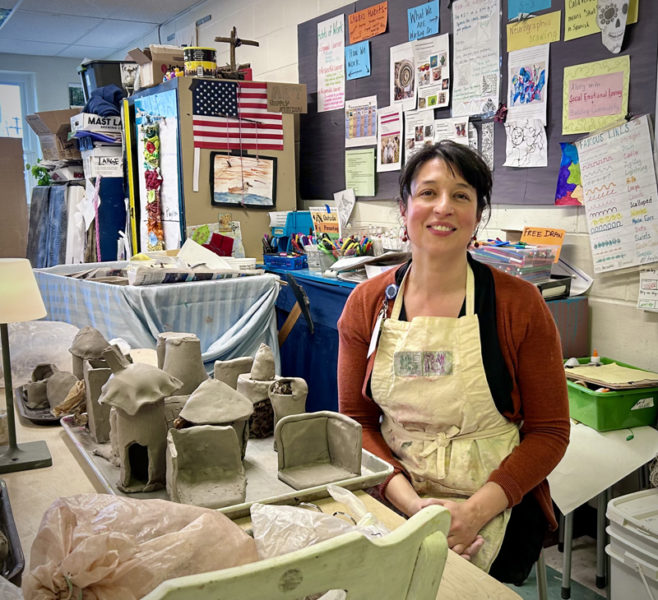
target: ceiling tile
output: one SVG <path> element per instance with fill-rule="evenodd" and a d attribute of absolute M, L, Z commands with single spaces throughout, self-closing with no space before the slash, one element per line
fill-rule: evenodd
<path fill-rule="evenodd" d="M 55 56 L 60 51 L 66 48 L 66 44 L 51 43 L 43 42 L 27 42 L 22 40 L 10 39 L 3 37 L 0 40 L 0 52 L 7 53 L 35 55 Z"/>
<path fill-rule="evenodd" d="M 76 40 L 76 44 L 91 45 L 117 49 L 124 48 L 135 39 L 143 37 L 154 30 L 155 26 L 151 23 L 121 21 L 115 20 L 106 20 L 85 35 Z"/>
<path fill-rule="evenodd" d="M 20 6 L 20 10 L 24 11 L 45 12 L 54 13 L 64 15 L 77 15 L 82 16 L 104 18 L 109 16 L 116 12 L 116 4 L 121 2 L 103 0 L 49 0 L 47 3 L 42 0 L 24 0 Z M 3 5 L 6 1 L 7 0 L 3 0 Z"/>
<path fill-rule="evenodd" d="M 29 13 L 19 9 L 9 20 L 1 32 L 1 37 L 46 42 L 58 42 L 67 45 L 75 41 L 101 22 L 99 18 L 68 16 L 46 13 Z"/>

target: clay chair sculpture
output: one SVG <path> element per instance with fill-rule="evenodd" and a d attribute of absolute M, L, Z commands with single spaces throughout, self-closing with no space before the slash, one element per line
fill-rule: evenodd
<path fill-rule="evenodd" d="M 172 501 L 209 508 L 219 508 L 244 502 L 246 495 L 246 479 L 240 453 L 240 444 L 235 430 L 229 426 L 216 426 L 202 425 L 179 430 L 171 428 L 167 435 L 166 476 L 166 486 L 169 497 Z"/>
<path fill-rule="evenodd" d="M 330 411 L 314 412 L 287 416 L 279 421 L 275 430 L 275 441 L 278 451 L 278 478 L 295 489 L 302 489 L 339 481 L 355 477 L 361 475 L 362 433 L 361 425 L 347 416 Z"/>
<path fill-rule="evenodd" d="M 158 368 L 142 363 L 129 363 L 115 348 L 110 348 L 103 354 L 113 372 L 104 387 L 98 401 L 102 404 L 109 404 L 112 408 L 110 416 L 111 444 L 119 459 L 120 473 L 119 489 L 125 493 L 148 492 L 163 488 L 165 483 L 166 421 L 164 410 L 164 397 L 172 395 L 183 383 Z"/>
<path fill-rule="evenodd" d="M 162 583 L 142 600 L 173 600 L 183 598 L 206 600 L 221 598 L 228 600 L 259 600 L 263 598 L 290 600 L 312 596 L 330 589 L 346 589 L 350 600 L 435 600 L 448 554 L 446 537 L 450 522 L 449 512 L 441 506 L 429 506 L 418 512 L 391 533 L 382 538 L 371 540 L 355 531 L 319 543 L 304 549 L 238 567 L 168 580 Z"/>

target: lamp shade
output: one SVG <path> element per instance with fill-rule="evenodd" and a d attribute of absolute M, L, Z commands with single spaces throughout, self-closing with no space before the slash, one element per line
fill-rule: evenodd
<path fill-rule="evenodd" d="M 29 260 L 18 258 L 1 258 L 0 263 L 0 323 L 9 323 L 29 321 L 44 317 L 47 313 Z"/>

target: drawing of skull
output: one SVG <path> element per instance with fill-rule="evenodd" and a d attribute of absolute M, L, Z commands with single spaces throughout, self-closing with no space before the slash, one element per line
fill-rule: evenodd
<path fill-rule="evenodd" d="M 598 0 L 596 17 L 598 26 L 601 30 L 602 40 L 603 45 L 611 52 L 615 54 L 620 52 L 624 36 L 627 18 L 629 0 Z"/>

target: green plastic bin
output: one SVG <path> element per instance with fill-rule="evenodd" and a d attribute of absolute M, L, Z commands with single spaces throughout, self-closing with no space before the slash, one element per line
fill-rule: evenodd
<path fill-rule="evenodd" d="M 568 394 L 571 418 L 583 423 L 599 431 L 608 431 L 648 425 L 655 425 L 658 414 L 658 387 L 652 387 L 604 392 L 597 392 L 567 380 Z M 614 362 L 620 366 L 637 369 L 637 367 L 605 357 L 601 357 L 601 363 L 606 364 Z M 581 364 L 586 364 L 590 362 L 590 357 L 578 359 Z"/>

